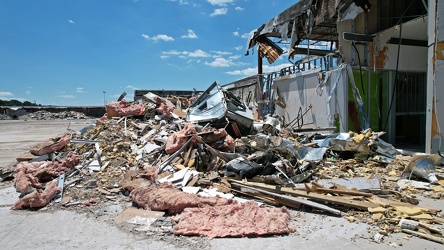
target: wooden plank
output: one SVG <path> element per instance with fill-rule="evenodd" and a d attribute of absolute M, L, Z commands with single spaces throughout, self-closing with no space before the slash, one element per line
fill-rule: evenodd
<path fill-rule="evenodd" d="M 248 185 L 242 184 L 239 182 L 233 182 L 232 185 L 233 186 L 250 189 L 265 194 L 281 199 L 301 204 L 305 205 L 325 211 L 338 215 L 342 215 L 342 211 L 329 207 L 325 205 L 321 204 L 311 201 L 295 197 L 283 195 L 281 194 L 275 193 L 258 188 L 253 187 Z"/>
<path fill-rule="evenodd" d="M 327 188 L 321 188 L 314 186 L 312 187 L 307 189 L 308 192 L 315 192 L 319 193 L 319 192 L 323 193 L 340 194 L 346 195 L 355 196 L 372 197 L 372 194 L 358 191 L 346 190 L 331 189 Z M 308 188 L 308 185 L 307 186 Z"/>
<path fill-rule="evenodd" d="M 295 190 L 291 188 L 275 186 L 261 183 L 257 183 L 249 182 L 245 183 L 234 180 L 229 179 L 230 182 L 235 182 L 259 188 L 262 188 L 273 192 L 280 193 L 288 194 L 294 196 L 302 197 L 318 201 L 340 205 L 348 207 L 352 207 L 361 210 L 368 211 L 368 208 L 375 208 L 380 205 L 369 202 L 366 202 L 353 200 L 349 200 L 341 197 L 335 196 L 329 196 L 321 194 L 311 193 L 307 194 L 307 192 L 299 190 Z"/>
<path fill-rule="evenodd" d="M 430 235 L 428 234 L 415 231 L 406 229 L 402 229 L 401 228 L 402 232 L 417 236 L 429 240 L 443 244 L 444 244 L 444 238 L 436 236 Z"/>

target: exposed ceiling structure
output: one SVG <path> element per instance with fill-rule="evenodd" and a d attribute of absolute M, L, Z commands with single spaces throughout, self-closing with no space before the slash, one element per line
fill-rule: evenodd
<path fill-rule="evenodd" d="M 303 40 L 309 39 L 318 41 L 337 42 L 338 40 L 337 23 L 338 15 L 352 19 L 358 14 L 364 11 L 369 12 L 371 4 L 366 0 L 301 0 L 296 3 L 257 29 L 250 32 L 250 36 L 248 41 L 246 54 L 248 54 L 248 50 L 256 45 L 266 44 L 269 45 L 268 39 L 262 39 L 265 37 L 271 37 L 280 38 L 283 40 L 290 38 L 290 57 L 294 51 L 293 48 Z M 265 55 L 269 61 L 271 60 Z"/>

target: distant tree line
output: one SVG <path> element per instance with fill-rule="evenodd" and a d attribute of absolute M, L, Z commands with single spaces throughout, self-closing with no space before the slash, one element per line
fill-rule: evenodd
<path fill-rule="evenodd" d="M 28 101 L 21 102 L 17 100 L 14 99 L 10 100 L 1 100 L 0 98 L 0 106 L 43 106 L 40 104 L 32 103 Z"/>

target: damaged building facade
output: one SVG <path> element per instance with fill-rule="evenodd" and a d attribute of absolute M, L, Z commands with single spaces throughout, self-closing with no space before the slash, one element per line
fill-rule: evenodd
<path fill-rule="evenodd" d="M 397 147 L 430 153 L 443 150 L 441 128 L 444 124 L 444 114 L 439 108 L 440 99 L 444 90 L 444 78 L 440 76 L 443 66 L 443 36 L 441 30 L 444 23 L 440 13 L 444 11 L 444 4 L 438 1 L 408 0 L 385 1 L 377 0 L 364 1 L 342 0 L 301 0 L 250 33 L 246 54 L 256 48 L 258 52 L 258 75 L 225 85 L 228 90 L 240 97 L 251 107 L 257 107 L 259 116 L 273 115 L 281 117 L 284 125 L 300 131 L 311 130 L 344 132 L 349 130 L 358 131 L 371 128 L 375 131 L 385 131 L 384 139 Z M 301 58 L 291 66 L 272 73 L 262 73 L 262 60 L 264 56 L 271 65 L 285 51 L 279 45 L 288 46 L 288 59 Z M 323 49 L 319 49 L 319 44 L 324 45 Z"/>

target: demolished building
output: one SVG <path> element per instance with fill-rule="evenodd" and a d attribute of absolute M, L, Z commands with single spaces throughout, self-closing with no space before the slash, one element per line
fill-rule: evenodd
<path fill-rule="evenodd" d="M 295 129 L 306 129 L 346 131 L 350 130 L 357 131 L 368 128 L 378 131 L 387 131 L 384 139 L 395 146 L 429 153 L 443 150 L 441 128 L 444 123 L 444 115 L 437 110 L 442 90 L 439 74 L 442 60 L 441 45 L 442 36 L 440 32 L 442 21 L 439 13 L 443 11 L 442 3 L 438 1 L 377 1 L 327 0 L 319 1 L 301 0 L 250 33 L 246 54 L 257 46 L 258 66 L 258 75 L 226 85 L 227 89 L 240 96 L 246 101 L 254 99 L 261 117 L 271 113 L 282 117 Z M 283 52 L 284 48 L 288 49 L 287 58 L 298 59 L 293 65 L 272 73 L 262 73 L 262 58 L 265 57 L 269 63 L 273 63 Z"/>
<path fill-rule="evenodd" d="M 170 224 L 156 227 L 180 235 L 195 235 L 212 237 L 250 237 L 292 233 L 296 230 L 290 225 L 290 209 L 310 209 L 330 215 L 342 216 L 353 222 L 372 224 L 376 229 L 375 240 L 401 231 L 443 244 L 444 238 L 441 229 L 444 219 L 440 208 L 423 206 L 417 197 L 421 195 L 440 200 L 444 198 L 444 174 L 440 163 L 443 157 L 439 154 L 404 154 L 382 139 L 384 132 L 373 132 L 370 97 L 370 91 L 364 93 L 362 77 L 354 77 L 361 67 L 371 79 L 369 66 L 356 55 L 359 67 L 349 60 L 338 35 L 343 25 L 370 13 L 382 1 L 306 1 L 302 0 L 251 34 L 248 47 L 258 45 L 261 56 L 272 62 L 283 52 L 268 37 L 285 35 L 290 38 L 290 44 L 300 44 L 304 38 L 337 43 L 338 50 L 324 51 L 313 51 L 309 48 L 294 48 L 290 55 L 302 50 L 319 54 L 298 62 L 293 66 L 271 74 L 262 74 L 221 87 L 216 81 L 198 97 L 184 102 L 174 102 L 148 92 L 137 102 L 118 101 L 107 104 L 107 113 L 95 124 L 69 134 L 69 142 L 58 148 L 61 137 L 49 140 L 32 148 L 33 152 L 44 152 L 52 157 L 36 157 L 29 162 L 23 161 L 8 173 L 2 170 L 2 179 L 14 177 L 15 187 L 21 196 L 12 209 L 38 208 L 49 204 L 58 209 L 87 208 L 94 213 L 92 208 L 111 201 L 120 201 L 133 211 L 150 210 L 157 212 L 144 230 L 154 230 L 149 226 L 169 220 Z M 347 120 L 351 109 L 355 106 L 357 122 Z M 360 129 L 356 132 L 349 132 L 351 123 Z M 249 109 L 257 104 L 257 113 Z M 353 33 L 352 39 L 363 37 Z"/>

